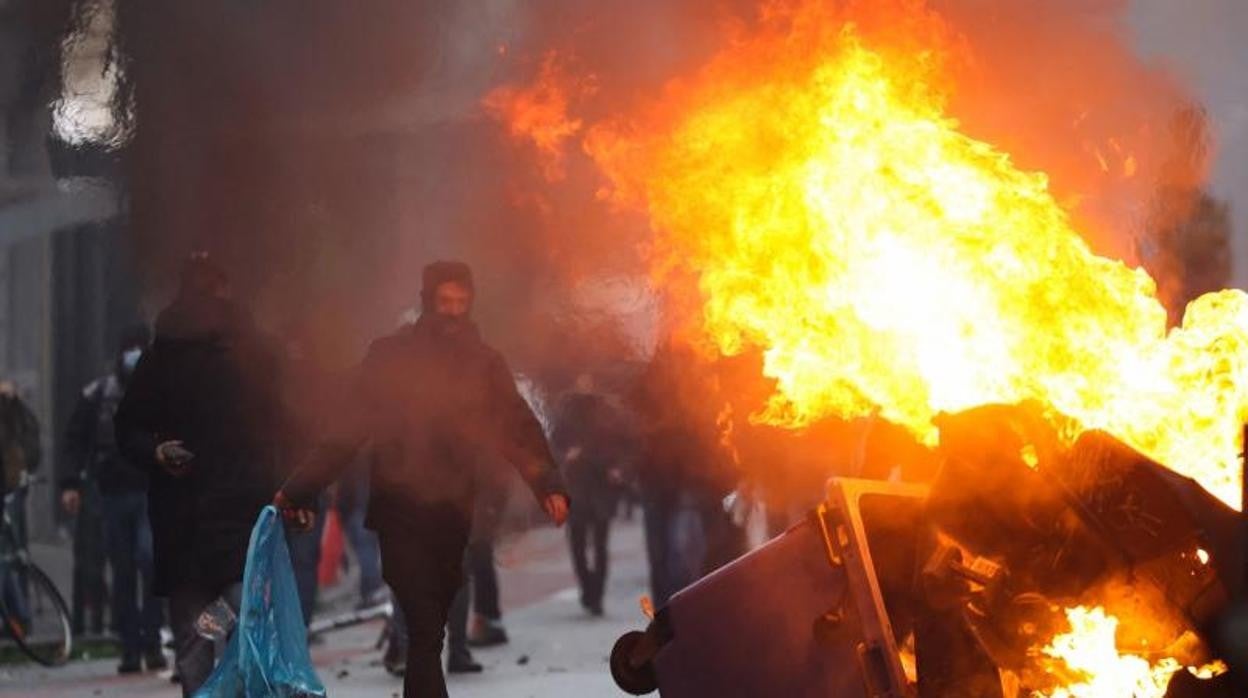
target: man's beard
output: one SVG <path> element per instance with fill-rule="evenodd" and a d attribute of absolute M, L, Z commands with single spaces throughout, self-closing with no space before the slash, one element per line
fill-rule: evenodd
<path fill-rule="evenodd" d="M 439 313 L 433 313 L 431 317 L 432 321 L 432 328 L 435 335 L 448 338 L 455 337 L 464 331 L 471 323 L 470 318 L 466 315 L 447 315 Z"/>

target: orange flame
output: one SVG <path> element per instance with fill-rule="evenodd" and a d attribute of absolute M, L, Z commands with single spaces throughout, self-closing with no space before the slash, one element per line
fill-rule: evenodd
<path fill-rule="evenodd" d="M 580 131 L 583 125 L 581 120 L 568 117 L 569 106 L 575 87 L 582 92 L 592 92 L 592 80 L 576 82 L 567 72 L 557 53 L 551 51 L 544 56 L 536 83 L 525 87 L 502 86 L 488 93 L 482 103 L 487 113 L 506 125 L 510 136 L 515 140 L 530 142 L 537 148 L 545 177 L 552 181 L 564 178 L 565 143 Z M 500 46 L 500 53 L 506 52 Z"/>
<path fill-rule="evenodd" d="M 1177 659 L 1166 657 L 1154 662 L 1139 656 L 1121 654 L 1116 647 L 1116 633 L 1120 621 L 1099 608 L 1079 607 L 1066 609 L 1066 616 L 1072 631 L 1056 635 L 1041 653 L 1059 662 L 1064 673 L 1074 673 L 1078 679 L 1050 693 L 1035 692 L 1032 698 L 1160 698 L 1166 694 L 1171 677 L 1183 668 Z M 1197 677 L 1207 679 L 1226 671 L 1225 665 L 1217 662 L 1198 668 L 1187 668 Z"/>
<path fill-rule="evenodd" d="M 669 85 L 661 102 L 636 119 L 591 127 L 584 146 L 609 178 L 616 202 L 645 209 L 659 237 L 656 269 L 680 268 L 695 278 L 702 297 L 701 328 L 723 355 L 734 355 L 751 346 L 763 349 L 765 374 L 776 381 L 776 392 L 755 419 L 796 428 L 830 416 L 850 418 L 875 413 L 906 427 L 929 445 L 939 438 L 932 419 L 940 412 L 1036 399 L 1087 429 L 1100 428 L 1199 483 L 1230 506 L 1240 506 L 1240 427 L 1248 418 L 1248 295 L 1234 290 L 1209 294 L 1190 304 L 1181 326 L 1170 330 L 1153 281 L 1145 271 L 1093 254 L 1051 192 L 1044 174 L 1019 170 L 1003 152 L 963 134 L 944 110 L 950 87 L 941 65 L 952 41 L 941 22 L 915 2 L 901 1 L 896 23 L 857 27 L 822 2 L 768 3 L 760 32 L 732 43 L 695 79 Z"/>

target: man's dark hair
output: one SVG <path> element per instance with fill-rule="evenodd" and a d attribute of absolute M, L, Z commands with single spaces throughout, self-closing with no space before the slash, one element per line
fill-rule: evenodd
<path fill-rule="evenodd" d="M 180 289 L 182 293 L 194 295 L 210 295 L 220 286 L 228 283 L 228 277 L 224 269 L 206 251 L 196 251 L 187 256 L 182 268 L 180 279 Z"/>
<path fill-rule="evenodd" d="M 118 347 L 119 351 L 123 352 L 136 347 L 146 349 L 151 340 L 151 332 L 149 328 L 146 324 L 135 324 L 127 327 L 121 333 Z"/>
<path fill-rule="evenodd" d="M 443 284 L 453 282 L 462 285 L 471 292 L 475 292 L 471 269 L 465 262 L 440 260 L 427 265 L 423 268 L 421 296 L 422 311 L 432 311 L 437 288 Z"/>

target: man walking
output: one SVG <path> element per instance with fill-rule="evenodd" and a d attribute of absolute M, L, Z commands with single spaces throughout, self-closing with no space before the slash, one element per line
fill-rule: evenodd
<path fill-rule="evenodd" d="M 578 504 L 569 521 L 569 540 L 574 569 L 580 588 L 581 605 L 592 615 L 601 617 L 608 567 L 608 542 L 611 519 L 614 514 L 619 488 L 623 481 L 618 418 L 603 396 L 595 392 L 592 374 L 585 373 L 578 376 L 574 389 L 562 402 L 552 440 L 561 459 L 565 478 Z"/>
<path fill-rule="evenodd" d="M 226 273 L 203 253 L 196 253 L 185 263 L 178 297 L 158 316 L 155 341 L 139 363 L 114 420 L 122 453 L 149 472 L 148 508 L 155 547 L 155 593 L 169 598 L 177 667 L 184 695 L 191 696 L 208 678 L 215 662 L 213 642 L 196 634 L 195 619 L 220 597 L 237 607 L 250 533 L 261 510 L 270 501 L 277 479 L 277 458 L 287 427 L 277 383 L 279 356 L 261 337 L 245 310 L 230 300 Z"/>
<path fill-rule="evenodd" d="M 86 385 L 69 420 L 66 452 L 71 468 L 70 475 L 62 481 L 62 503 L 68 513 L 79 516 L 79 535 L 94 536 L 99 532 L 87 531 L 83 517 L 84 499 L 95 499 L 102 514 L 103 535 L 112 571 L 112 611 L 122 644 L 122 659 L 117 671 L 124 674 L 142 671 L 141 657 L 151 672 L 168 666 L 160 648 L 160 628 L 164 615 L 153 591 L 153 554 L 147 502 L 148 475 L 120 453 L 115 436 L 114 417 L 139 358 L 150 340 L 147 326 L 137 326 L 126 331 L 121 342 L 113 371 Z"/>
<path fill-rule="evenodd" d="M 469 268 L 461 262 L 435 262 L 423 270 L 420 319 L 370 346 L 341 431 L 326 440 L 303 469 L 295 474 L 274 498 L 287 519 L 310 525 L 310 513 L 317 491 L 336 478 L 367 441 L 376 454 L 371 476 L 368 524 L 379 536 L 383 576 L 392 589 L 407 626 L 409 636 L 404 691 L 407 698 L 435 698 L 447 696 L 440 658 L 444 631 L 452 601 L 462 585 L 464 552 L 468 541 L 477 486 L 477 466 L 488 450 L 503 456 L 516 467 L 557 525 L 566 520 L 569 502 L 538 421 L 517 390 L 514 378 L 500 354 L 484 343 L 470 317 L 475 292 Z"/>

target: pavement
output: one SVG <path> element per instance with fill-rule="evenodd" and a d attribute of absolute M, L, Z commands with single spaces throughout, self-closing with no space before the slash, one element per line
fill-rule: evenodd
<path fill-rule="evenodd" d="M 624 696 L 609 677 L 608 656 L 616 637 L 629 630 L 645 627 L 638 600 L 646 591 L 646 564 L 640 523 L 616 522 L 610 543 L 610 576 L 603 618 L 590 617 L 581 609 L 563 532 L 552 528 L 536 529 L 500 542 L 497 552 L 504 619 L 511 641 L 502 647 L 474 650 L 474 655 L 485 667 L 483 674 L 449 676 L 449 694 L 454 698 L 505 696 L 509 698 L 587 698 Z M 54 670 L 30 665 L 0 667 L 0 697 L 83 698 L 180 696 L 179 688 L 168 681 L 168 673 L 118 677 L 115 658 L 77 661 Z M 330 697 L 401 696 L 401 679 L 389 676 L 380 665 L 380 651 L 373 648 L 383 626 L 379 620 L 325 633 L 323 642 L 312 647 L 313 663 Z"/>

